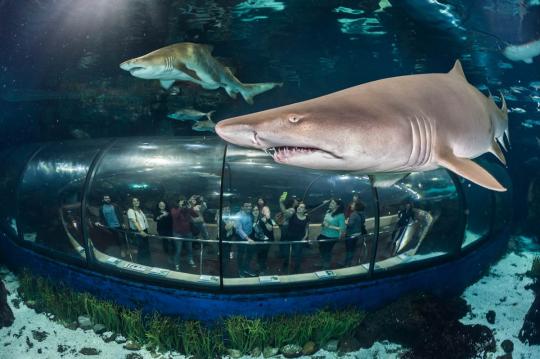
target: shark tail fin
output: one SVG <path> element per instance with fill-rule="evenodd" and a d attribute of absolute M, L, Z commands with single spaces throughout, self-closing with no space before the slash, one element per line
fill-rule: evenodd
<path fill-rule="evenodd" d="M 216 111 L 217 110 L 214 110 L 210 111 L 207 113 L 206 114 L 207 119 L 213 122 L 212 117 L 212 116 Z"/>
<path fill-rule="evenodd" d="M 284 83 L 255 83 L 253 84 L 242 84 L 239 91 L 246 102 L 253 105 L 253 97 L 270 90 L 277 86 L 281 87 Z"/>

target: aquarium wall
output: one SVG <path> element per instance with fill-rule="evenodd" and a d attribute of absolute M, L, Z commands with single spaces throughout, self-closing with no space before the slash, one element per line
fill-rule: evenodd
<path fill-rule="evenodd" d="M 146 138 L 72 141 L 25 147 L 4 152 L 4 171 L 1 190 L 11 205 L 2 207 L 2 231 L 18 244 L 57 260 L 119 276 L 135 277 L 148 282 L 210 290 L 268 290 L 272 288 L 305 285 L 323 286 L 406 272 L 450 261 L 473 251 L 506 228 L 511 217 L 511 191 L 503 193 L 485 190 L 442 169 L 410 175 L 390 187 L 376 189 L 368 176 L 304 169 L 276 164 L 270 157 L 261 152 L 228 145 L 216 138 L 190 137 Z M 325 236 L 325 215 L 333 202 L 344 207 L 343 221 L 353 221 L 350 208 L 354 201 L 361 203 L 354 211 L 363 217 L 363 226 L 337 237 Z M 485 161 L 484 165 L 506 186 L 511 190 L 507 172 L 494 162 Z M 244 226 L 247 217 L 269 222 L 262 237 L 252 225 L 252 231 Z M 289 218 L 283 216 L 291 206 L 302 207 L 307 215 L 304 222 L 301 217 Z M 116 221 L 110 221 L 114 210 Z M 182 210 L 186 216 L 182 225 Z M 237 228 L 243 228 L 245 238 Z"/>

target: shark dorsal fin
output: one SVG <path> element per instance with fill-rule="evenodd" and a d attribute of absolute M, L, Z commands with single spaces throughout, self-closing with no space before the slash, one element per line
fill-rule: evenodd
<path fill-rule="evenodd" d="M 212 52 L 214 48 L 214 46 L 213 45 L 205 44 L 199 44 L 200 47 L 205 49 L 205 50 L 209 52 L 207 53 L 212 53 Z"/>
<path fill-rule="evenodd" d="M 463 69 L 459 60 L 456 60 L 456 61 L 453 67 L 449 72 L 450 75 L 453 75 L 458 76 L 465 80 L 467 80 L 463 71 Z"/>

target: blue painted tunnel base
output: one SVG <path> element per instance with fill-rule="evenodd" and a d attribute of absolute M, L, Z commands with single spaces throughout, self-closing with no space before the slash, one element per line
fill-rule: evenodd
<path fill-rule="evenodd" d="M 146 312 L 157 311 L 165 315 L 179 315 L 184 318 L 196 319 L 206 322 L 212 322 L 231 315 L 240 315 L 251 317 L 273 316 L 278 314 L 311 312 L 323 308 L 343 308 L 353 306 L 368 310 L 379 307 L 408 293 L 421 291 L 441 295 L 456 295 L 462 292 L 465 287 L 481 277 L 490 264 L 500 257 L 506 248 L 510 232 L 506 230 L 482 244 L 467 254 L 448 262 L 437 264 L 431 267 L 400 274 L 395 274 L 376 279 L 360 278 L 357 283 L 316 288 L 303 289 L 296 291 L 289 288 L 267 293 L 210 293 L 145 284 L 95 272 L 88 269 L 62 263 L 17 245 L 5 233 L 0 233 L 0 260 L 13 270 L 28 269 L 34 274 L 48 277 L 62 282 L 78 291 L 87 291 L 100 298 L 110 300 L 131 308 L 141 308 Z"/>

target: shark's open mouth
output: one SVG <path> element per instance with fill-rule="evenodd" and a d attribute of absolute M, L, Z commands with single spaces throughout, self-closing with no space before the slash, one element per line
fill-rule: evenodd
<path fill-rule="evenodd" d="M 130 73 L 132 73 L 132 74 L 137 71 L 143 69 L 144 69 L 144 67 L 140 67 L 140 66 L 138 67 L 134 67 L 129 69 Z"/>
<path fill-rule="evenodd" d="M 265 149 L 266 153 L 271 155 L 276 162 L 283 162 L 292 157 L 299 155 L 303 155 L 312 154 L 318 152 L 329 155 L 334 158 L 341 158 L 332 153 L 318 148 L 310 147 L 304 147 L 282 146 L 278 147 L 272 147 Z"/>

